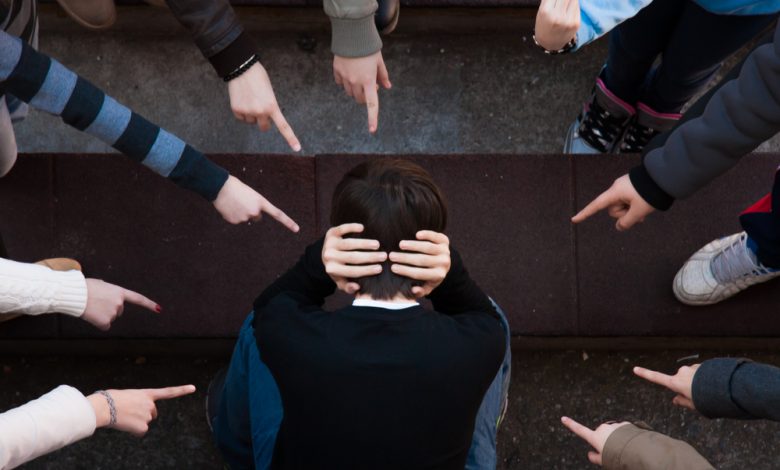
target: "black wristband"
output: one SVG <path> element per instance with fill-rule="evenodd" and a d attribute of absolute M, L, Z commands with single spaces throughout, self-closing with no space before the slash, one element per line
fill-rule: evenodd
<path fill-rule="evenodd" d="M 256 63 L 259 62 L 260 58 L 257 54 L 253 54 L 250 58 L 233 71 L 224 76 L 223 81 L 228 82 L 240 76 L 244 73 Z"/>
<path fill-rule="evenodd" d="M 555 55 L 562 54 L 570 52 L 575 48 L 577 44 L 576 39 L 576 34 L 574 38 L 573 38 L 560 49 L 556 50 L 549 50 L 543 46 L 536 40 L 535 29 L 532 33 L 532 38 L 535 45 L 543 49 L 546 54 L 551 55 Z"/>
<path fill-rule="evenodd" d="M 632 168 L 629 172 L 629 177 L 634 188 L 645 201 L 656 209 L 662 211 L 668 210 L 672 205 L 674 201 L 674 197 L 665 192 L 652 178 L 643 164 Z"/>

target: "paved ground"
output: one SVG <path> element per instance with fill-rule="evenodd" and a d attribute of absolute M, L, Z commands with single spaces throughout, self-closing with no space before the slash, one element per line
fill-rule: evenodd
<path fill-rule="evenodd" d="M 246 8 L 240 12 L 256 38 L 285 115 L 303 144 L 303 153 L 558 153 L 563 147 L 564 132 L 579 111 L 607 54 L 604 39 L 572 55 L 548 57 L 533 46 L 530 35 L 533 24 L 526 10 L 506 10 L 463 18 L 469 10 L 435 16 L 410 9 L 396 34 L 385 40 L 384 55 L 394 87 L 380 96 L 380 129 L 375 137 L 368 135 L 365 109 L 351 102 L 333 82 L 327 22 L 318 10 L 271 12 Z M 287 153 L 289 149 L 276 131 L 265 135 L 234 119 L 228 107 L 227 90 L 180 26 L 163 13 L 147 8 L 122 8 L 116 29 L 98 33 L 81 30 L 48 9 L 41 22 L 41 49 L 64 62 L 142 114 L 182 136 L 201 150 L 212 153 Z M 38 112 L 17 127 L 20 149 L 25 152 L 103 152 L 112 150 L 94 139 L 60 124 L 56 118 Z"/>
<path fill-rule="evenodd" d="M 509 412 L 499 438 L 500 469 L 526 470 L 581 469 L 590 467 L 586 457 L 587 447 L 569 434 L 558 422 L 564 413 L 591 425 L 617 419 L 643 420 L 657 429 L 688 441 L 721 469 L 776 469 L 780 443 L 771 437 L 780 432 L 780 424 L 763 422 L 711 421 L 671 405 L 671 394 L 633 377 L 629 371 L 635 363 L 671 372 L 679 366 L 678 359 L 700 351 L 637 352 L 529 351 L 515 350 Z M 160 417 L 146 437 L 140 440 L 114 431 L 100 431 L 92 438 L 28 464 L 25 469 L 203 469 L 220 468 L 219 458 L 211 443 L 204 416 L 204 392 L 211 375 L 227 361 L 221 357 L 132 357 L 126 358 L 34 357 L 6 357 L 0 360 L 4 372 L 0 377 L 0 402 L 4 407 L 20 404 L 61 383 L 74 384 L 86 393 L 101 387 L 161 386 L 192 382 L 200 388 L 195 396 L 160 404 Z M 780 364 L 780 355 L 752 353 L 754 359 Z M 702 358 L 729 353 L 702 352 Z"/>

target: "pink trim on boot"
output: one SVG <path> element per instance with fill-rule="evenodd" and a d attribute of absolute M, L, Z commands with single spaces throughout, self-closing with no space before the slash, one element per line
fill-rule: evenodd
<path fill-rule="evenodd" d="M 618 97 L 608 89 L 604 83 L 601 78 L 597 78 L 596 84 L 610 99 L 622 107 L 628 112 L 632 115 L 636 113 L 636 109 L 632 106 Z"/>
<path fill-rule="evenodd" d="M 647 105 L 641 102 L 638 102 L 637 107 L 640 110 L 651 116 L 662 119 L 680 120 L 683 114 L 679 113 L 662 113 L 654 110 Z"/>

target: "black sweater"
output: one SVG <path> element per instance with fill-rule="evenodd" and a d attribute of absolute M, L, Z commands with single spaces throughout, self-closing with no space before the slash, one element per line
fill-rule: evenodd
<path fill-rule="evenodd" d="M 468 275 L 457 252 L 452 251 L 452 267 L 445 281 L 429 296 L 436 312 L 419 306 L 398 310 L 352 306 L 332 312 L 322 310 L 324 299 L 335 291 L 335 284 L 328 278 L 321 260 L 322 240 L 311 245 L 296 265 L 263 292 L 255 302 L 255 333 L 261 357 L 272 373 L 281 393 L 284 415 L 277 439 L 272 467 L 279 469 L 463 469 L 472 438 L 475 418 L 484 395 L 497 372 L 505 352 L 505 334 L 491 301 Z"/>

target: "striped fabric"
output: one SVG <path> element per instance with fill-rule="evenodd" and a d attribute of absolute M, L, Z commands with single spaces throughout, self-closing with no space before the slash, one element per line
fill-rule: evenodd
<path fill-rule="evenodd" d="M 31 46 L 8 34 L 0 31 L 0 94 L 9 93 L 36 108 L 61 117 L 66 123 L 79 130 L 89 133 L 182 187 L 195 191 L 211 202 L 215 199 L 228 177 L 227 171 L 208 160 L 205 156 L 174 135 L 160 128 L 107 95 L 102 91 L 55 60 L 34 50 Z"/>

